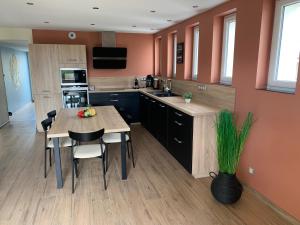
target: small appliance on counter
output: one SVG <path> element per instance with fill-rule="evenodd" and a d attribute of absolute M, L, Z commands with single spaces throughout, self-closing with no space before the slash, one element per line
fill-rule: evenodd
<path fill-rule="evenodd" d="M 153 85 L 154 79 L 152 75 L 147 75 L 146 78 L 146 87 L 153 87 Z"/>
<path fill-rule="evenodd" d="M 155 77 L 154 79 L 153 77 L 153 88 L 155 89 L 159 89 L 159 85 L 160 87 L 159 82 L 160 82 L 159 78 Z"/>
<path fill-rule="evenodd" d="M 139 89 L 139 82 L 137 78 L 134 79 L 134 84 L 133 89 Z"/>

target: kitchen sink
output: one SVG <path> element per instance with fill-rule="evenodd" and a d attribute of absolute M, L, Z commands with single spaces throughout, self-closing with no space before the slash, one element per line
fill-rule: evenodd
<path fill-rule="evenodd" d="M 180 96 L 176 94 L 171 92 L 166 92 L 158 91 L 160 92 L 156 92 L 150 93 L 158 97 L 167 97 Z"/>

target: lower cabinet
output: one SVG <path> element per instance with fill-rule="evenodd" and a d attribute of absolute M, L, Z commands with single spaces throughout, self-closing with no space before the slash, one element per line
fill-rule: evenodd
<path fill-rule="evenodd" d="M 161 143 L 186 170 L 192 173 L 192 156 L 193 134 L 193 117 L 192 117 L 177 110 L 164 104 L 159 101 L 141 93 L 140 98 L 140 106 L 141 124 Z"/>
<path fill-rule="evenodd" d="M 139 122 L 140 121 L 139 114 L 139 94 L 136 92 L 104 92 L 102 93 L 89 93 L 89 101 L 92 106 L 104 106 L 111 105 L 115 106 L 115 107 L 126 122 L 131 123 Z"/>

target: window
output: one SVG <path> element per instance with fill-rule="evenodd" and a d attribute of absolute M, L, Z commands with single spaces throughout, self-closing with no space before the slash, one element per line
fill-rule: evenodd
<path fill-rule="evenodd" d="M 232 82 L 233 69 L 234 53 L 235 38 L 236 22 L 236 14 L 232 14 L 225 17 L 224 18 L 224 23 L 223 40 L 222 55 L 221 74 L 220 79 L 220 83 L 225 84 L 231 84 Z"/>
<path fill-rule="evenodd" d="M 177 58 L 177 35 L 175 32 L 173 35 L 173 78 L 176 78 L 176 74 Z"/>
<path fill-rule="evenodd" d="M 198 74 L 198 60 L 199 44 L 199 26 L 195 26 L 194 28 L 193 26 L 193 53 L 192 70 L 192 78 L 193 80 L 197 80 Z"/>
<path fill-rule="evenodd" d="M 270 63 L 268 85 L 267 89 L 271 90 L 287 92 L 293 93 L 295 91 L 298 72 L 299 65 L 300 43 L 300 32 L 299 28 L 300 14 L 300 1 L 290 0 L 281 0 L 276 3 L 275 19 L 274 24 L 272 43 Z"/>

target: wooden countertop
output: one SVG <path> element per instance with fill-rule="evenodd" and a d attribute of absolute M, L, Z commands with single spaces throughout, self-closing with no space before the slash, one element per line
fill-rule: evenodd
<path fill-rule="evenodd" d="M 85 133 L 90 132 L 96 131 L 104 128 L 106 133 L 125 132 L 130 131 L 129 127 L 117 111 L 114 106 L 101 106 L 99 107 L 93 107 L 96 111 L 97 115 L 93 117 L 87 118 L 80 118 L 76 115 L 78 111 L 82 110 L 82 108 L 70 109 L 62 109 L 57 116 L 48 134 L 48 138 L 64 137 L 68 137 L 68 130 Z"/>
<path fill-rule="evenodd" d="M 167 97 L 159 97 L 152 94 L 151 93 L 151 92 L 160 91 L 158 90 L 154 90 L 150 88 L 146 88 L 134 89 L 126 88 L 122 89 L 118 88 L 113 88 L 115 89 L 98 89 L 94 91 L 88 91 L 91 93 L 95 93 L 116 92 L 139 92 L 144 94 L 174 108 L 187 114 L 191 116 L 198 116 L 210 114 L 220 111 L 220 109 L 216 107 L 206 106 L 208 105 L 192 102 L 188 104 L 186 104 L 184 100 L 181 96 Z"/>

